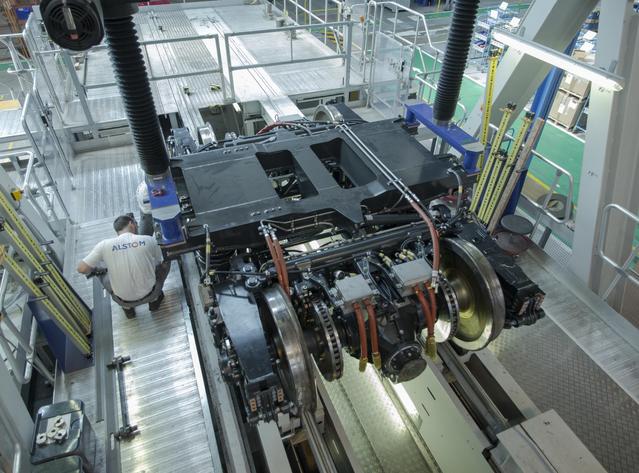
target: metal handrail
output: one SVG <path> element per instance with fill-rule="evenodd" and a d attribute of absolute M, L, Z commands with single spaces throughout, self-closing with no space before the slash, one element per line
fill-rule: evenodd
<path fill-rule="evenodd" d="M 635 258 L 639 257 L 639 245 L 631 249 L 630 255 L 626 258 L 625 262 L 621 265 L 605 254 L 605 247 L 608 230 L 608 225 L 611 212 L 614 210 L 620 213 L 635 222 L 635 226 L 639 225 L 639 215 L 634 214 L 625 208 L 615 203 L 610 203 L 603 208 L 602 217 L 597 245 L 598 254 L 603 260 L 614 268 L 617 273 L 611 283 L 602 296 L 604 300 L 608 298 L 618 283 L 619 283 L 623 277 L 627 279 L 639 286 L 639 273 L 630 267 Z"/>
<path fill-rule="evenodd" d="M 572 203 L 574 192 L 574 177 L 568 170 L 555 163 L 534 149 L 530 154 L 555 169 L 555 178 L 550 188 L 543 205 L 541 205 L 531 199 L 528 199 L 533 206 L 541 211 L 553 221 L 560 224 L 568 222 L 572 215 Z M 568 180 L 568 186 L 567 203 L 563 219 L 557 218 L 548 211 L 547 207 L 550 201 L 551 196 L 557 188 L 562 175 L 566 176 Z M 511 141 L 515 140 L 514 136 L 505 132 L 504 137 Z M 489 127 L 495 131 L 499 128 L 490 122 Z M 526 145 L 523 143 L 522 148 Z"/>
<path fill-rule="evenodd" d="M 266 29 L 231 32 L 224 35 L 227 68 L 231 92 L 231 98 L 235 100 L 235 92 L 233 75 L 234 71 L 277 66 L 291 64 L 325 61 L 326 60 L 343 59 L 345 66 L 344 88 L 345 94 L 350 85 L 351 40 L 352 36 L 351 34 L 353 23 L 352 21 L 339 21 L 330 23 L 286 26 Z M 265 63 L 258 63 L 237 65 L 233 65 L 231 54 L 230 39 L 234 37 L 245 36 L 249 36 L 289 31 L 321 29 L 329 27 L 337 28 L 343 26 L 348 27 L 348 39 L 345 43 L 346 52 L 327 56 L 321 56 L 298 59 L 293 59 L 292 34 L 290 39 L 291 43 L 290 54 L 292 59 Z"/>
<path fill-rule="evenodd" d="M 0 282 L 0 347 L 4 352 L 16 380 L 20 384 L 26 384 L 30 382 L 32 375 L 34 365 L 38 365 L 38 371 L 42 373 L 49 381 L 53 382 L 53 378 L 43 366 L 37 358 L 35 347 L 37 338 L 37 323 L 34 317 L 32 317 L 30 335 L 28 340 L 24 338 L 5 310 L 5 301 L 10 275 L 9 271 L 4 270 Z M 25 351 L 25 365 L 23 370 L 19 365 L 17 358 L 12 355 L 12 350 L 7 339 L 2 329 L 2 321 L 12 334 L 17 346 L 21 348 Z M 8 250 L 12 253 L 12 249 Z"/>

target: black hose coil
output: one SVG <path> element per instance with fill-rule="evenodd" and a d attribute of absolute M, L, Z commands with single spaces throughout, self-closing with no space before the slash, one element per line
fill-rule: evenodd
<path fill-rule="evenodd" d="M 453 118 L 461 87 L 462 81 L 471 44 L 480 0 L 456 0 L 446 49 L 441 72 L 438 83 L 433 112 L 433 116 L 436 121 L 442 123 L 448 123 Z"/>
<path fill-rule="evenodd" d="M 109 53 L 114 71 L 115 78 L 121 95 L 142 169 L 149 175 L 158 175 L 163 173 L 168 169 L 169 159 L 154 103 L 150 85 L 140 45 L 132 16 L 126 16 L 121 18 L 105 18 L 104 24 Z"/>

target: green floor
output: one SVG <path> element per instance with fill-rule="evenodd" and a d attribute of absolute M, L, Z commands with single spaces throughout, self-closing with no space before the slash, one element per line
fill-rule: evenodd
<path fill-rule="evenodd" d="M 539 143 L 536 149 L 542 155 L 570 172 L 574 179 L 574 190 L 573 203 L 577 202 L 582 161 L 583 155 L 584 143 L 573 135 L 548 123 L 544 129 Z M 483 99 L 484 87 L 469 78 L 465 77 L 463 81 L 460 96 L 460 100 L 469 112 L 473 110 L 478 101 Z M 550 186 L 555 176 L 555 172 L 553 168 L 537 159 L 533 161 L 528 175 L 538 184 L 546 187 Z M 425 54 L 423 63 L 417 54 L 413 65 L 424 71 L 432 71 L 434 58 Z M 568 187 L 568 180 L 562 176 L 559 187 L 559 192 L 567 195 Z M 512 132 L 520 126 L 520 118 L 515 123 Z M 456 118 L 460 118 L 462 112 L 459 108 Z M 427 92 L 424 101 L 429 102 L 429 97 Z M 434 100 L 434 92 L 430 98 Z"/>

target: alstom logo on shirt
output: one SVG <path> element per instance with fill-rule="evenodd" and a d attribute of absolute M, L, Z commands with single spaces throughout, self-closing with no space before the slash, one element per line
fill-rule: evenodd
<path fill-rule="evenodd" d="M 133 248 L 142 247 L 146 245 L 146 242 L 142 240 L 138 241 L 130 242 L 126 243 L 116 244 L 112 246 L 112 250 L 113 252 L 117 251 L 130 249 Z"/>

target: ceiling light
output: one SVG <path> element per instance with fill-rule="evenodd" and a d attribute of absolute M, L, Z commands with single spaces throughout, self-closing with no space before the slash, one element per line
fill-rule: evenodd
<path fill-rule="evenodd" d="M 554 50 L 550 48 L 505 31 L 495 29 L 492 33 L 492 38 L 496 41 L 512 48 L 522 53 L 526 54 L 586 80 L 590 81 L 596 85 L 614 91 L 619 91 L 623 89 L 624 85 L 624 79 L 617 75 L 584 63 L 572 57 Z"/>

